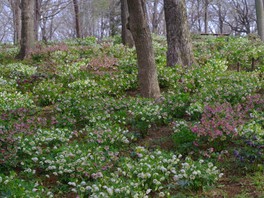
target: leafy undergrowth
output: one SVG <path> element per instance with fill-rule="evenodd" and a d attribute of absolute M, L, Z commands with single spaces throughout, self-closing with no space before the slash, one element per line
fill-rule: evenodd
<path fill-rule="evenodd" d="M 154 45 L 159 76 L 159 82 L 162 89 L 162 98 L 155 100 L 141 98 L 138 91 L 137 79 L 136 56 L 134 49 L 128 49 L 111 39 L 98 45 L 95 38 L 67 41 L 63 44 L 51 44 L 47 47 L 42 46 L 32 54 L 32 58 L 21 62 L 14 59 L 18 49 L 11 47 L 1 47 L 0 64 L 1 73 L 0 78 L 0 197 L 183 197 L 263 197 L 264 149 L 264 133 L 263 60 L 263 44 L 243 38 L 208 38 L 195 40 L 195 54 L 200 65 L 185 70 L 178 66 L 165 68 L 166 50 L 164 38 L 154 37 Z M 231 70 L 238 61 L 242 71 L 238 72 Z M 254 57 L 254 68 L 250 66 Z"/>

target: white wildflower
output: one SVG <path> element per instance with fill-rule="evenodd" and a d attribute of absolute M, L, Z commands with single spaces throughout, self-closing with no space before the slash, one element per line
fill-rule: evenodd
<path fill-rule="evenodd" d="M 111 188 L 107 188 L 107 191 L 110 196 L 113 195 L 113 189 Z"/>
<path fill-rule="evenodd" d="M 153 189 L 147 189 L 146 194 L 149 194 L 152 190 Z"/>

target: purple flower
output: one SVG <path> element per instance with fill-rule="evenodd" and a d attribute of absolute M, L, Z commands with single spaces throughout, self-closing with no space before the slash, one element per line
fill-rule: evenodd
<path fill-rule="evenodd" d="M 234 151 L 234 156 L 237 157 L 239 156 L 239 151 L 235 150 Z"/>

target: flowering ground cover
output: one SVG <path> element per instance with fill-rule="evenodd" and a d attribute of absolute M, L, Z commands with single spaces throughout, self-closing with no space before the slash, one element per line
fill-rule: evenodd
<path fill-rule="evenodd" d="M 62 44 L 52 44 L 48 47 L 43 46 L 32 54 L 32 58 L 22 61 L 15 60 L 16 47 L 4 48 L 0 47 L 0 117 L 0 197 L 135 197 L 264 197 L 264 113 L 263 44 L 250 41 L 246 38 L 232 38 L 228 41 L 224 38 L 194 38 L 194 43 L 196 58 L 199 65 L 191 68 L 165 67 L 166 49 L 164 38 L 154 37 L 154 45 L 160 85 L 163 91 L 161 100 L 143 99 L 138 94 L 136 57 L 135 50 L 124 47 L 114 39 L 98 44 L 95 38 L 87 38 L 77 42 L 70 40 Z M 242 71 L 233 70 L 238 61 Z M 254 68 L 249 66 L 254 57 Z"/>

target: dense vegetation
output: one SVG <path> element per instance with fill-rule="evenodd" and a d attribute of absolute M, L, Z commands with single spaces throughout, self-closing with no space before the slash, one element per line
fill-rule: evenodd
<path fill-rule="evenodd" d="M 264 99 L 263 95 L 264 45 L 253 37 L 242 38 L 224 37 L 194 37 L 194 52 L 199 65 L 191 68 L 166 67 L 166 39 L 154 36 L 154 45 L 160 85 L 163 91 L 162 98 L 157 100 L 140 98 L 138 94 L 136 57 L 135 50 L 124 47 L 118 38 L 107 39 L 99 43 L 92 37 L 84 39 L 66 41 L 62 44 L 51 43 L 47 46 L 41 45 L 33 52 L 31 58 L 21 61 L 14 59 L 19 50 L 15 46 L 1 45 L 0 50 L 0 163 L 0 197 L 96 197 L 156 197 L 215 196 L 262 197 L 264 189 L 263 181 L 264 165 Z M 232 184 L 240 184 L 238 191 Z"/>

